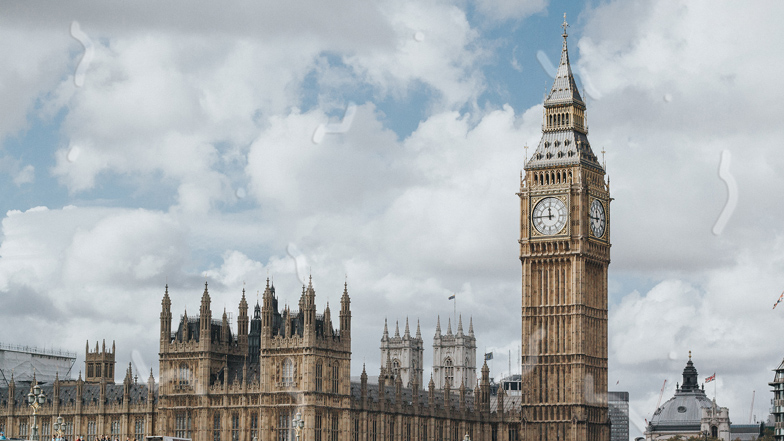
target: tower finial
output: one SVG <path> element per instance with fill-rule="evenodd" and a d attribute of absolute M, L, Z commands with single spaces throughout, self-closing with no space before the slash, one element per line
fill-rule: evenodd
<path fill-rule="evenodd" d="M 692 356 L 692 352 L 693 351 L 689 350 L 689 360 L 691 360 Z"/>
<path fill-rule="evenodd" d="M 566 13 L 564 13 L 564 21 L 562 25 L 562 26 L 564 30 L 563 37 L 565 38 L 568 36 L 567 31 L 567 27 L 569 27 L 569 26 L 566 20 Z"/>

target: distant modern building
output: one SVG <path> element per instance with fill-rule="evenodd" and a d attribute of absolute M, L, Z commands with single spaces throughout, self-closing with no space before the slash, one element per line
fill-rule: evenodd
<path fill-rule="evenodd" d="M 769 384 L 773 389 L 774 396 L 771 411 L 774 421 L 774 437 L 775 441 L 784 441 L 784 361 L 775 370 L 774 380 Z"/>
<path fill-rule="evenodd" d="M 502 388 L 507 396 L 520 396 L 522 391 L 522 374 L 514 374 L 509 376 L 502 378 L 499 383 L 499 387 Z"/>
<path fill-rule="evenodd" d="M 611 441 L 629 441 L 629 393 L 624 391 L 609 391 L 608 396 L 609 415 L 611 423 L 610 438 Z"/>
<path fill-rule="evenodd" d="M 31 382 L 34 372 L 39 383 L 52 383 L 59 373 L 60 380 L 70 378 L 71 370 L 75 362 L 76 354 L 71 352 L 17 345 L 0 344 L 0 386 L 8 386 L 12 372 L 16 381 Z"/>
<path fill-rule="evenodd" d="M 719 407 L 714 400 L 710 400 L 705 394 L 704 383 L 701 389 L 698 383 L 698 373 L 692 362 L 690 352 L 688 361 L 683 373 L 683 384 L 676 388 L 675 396 L 671 398 L 656 410 L 645 431 L 645 437 L 647 441 L 664 440 L 677 436 L 688 438 L 694 436 L 700 437 L 706 435 L 726 441 L 730 441 L 730 427 L 729 412 L 726 407 Z"/>

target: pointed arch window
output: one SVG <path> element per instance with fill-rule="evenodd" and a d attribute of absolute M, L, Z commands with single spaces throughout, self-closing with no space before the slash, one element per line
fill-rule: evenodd
<path fill-rule="evenodd" d="M 188 385 L 189 383 L 190 371 L 188 367 L 185 363 L 184 363 L 179 366 L 179 384 L 182 385 Z"/>
<path fill-rule="evenodd" d="M 320 392 L 322 391 L 323 373 L 323 364 L 321 360 L 318 360 L 316 364 L 315 381 L 316 392 Z"/>
<path fill-rule="evenodd" d="M 282 382 L 284 386 L 293 386 L 294 384 L 295 372 L 294 365 L 293 361 L 289 358 L 284 360 L 282 370 Z"/>
<path fill-rule="evenodd" d="M 449 382 L 450 387 L 454 387 L 454 364 L 451 358 L 447 358 L 445 361 L 445 380 Z"/>
<path fill-rule="evenodd" d="M 332 393 L 338 393 L 339 391 L 339 362 L 335 362 L 332 367 Z"/>

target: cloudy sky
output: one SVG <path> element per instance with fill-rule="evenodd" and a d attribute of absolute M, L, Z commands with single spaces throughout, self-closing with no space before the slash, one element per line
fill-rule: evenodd
<path fill-rule="evenodd" d="M 535 146 L 541 136 L 542 98 L 560 54 L 563 13 L 567 12 L 571 61 L 587 104 L 592 146 L 605 150 L 612 197 L 612 263 L 610 267 L 610 388 L 631 393 L 631 435 L 653 414 L 663 380 L 670 397 L 691 349 L 702 379 L 715 372 L 719 405 L 728 406 L 733 423 L 748 423 L 752 391 L 757 391 L 753 414 L 764 419 L 769 403 L 768 382 L 784 354 L 781 336 L 784 308 L 771 309 L 784 287 L 784 179 L 781 73 L 784 5 L 779 2 L 644 1 L 550 2 L 546 0 L 358 1 L 253 2 L 193 7 L 192 2 L 4 3 L 0 6 L 0 101 L 0 214 L 0 293 L 4 343 L 54 347 L 78 352 L 77 368 L 82 367 L 85 340 L 117 340 L 117 363 L 157 369 L 160 299 L 168 282 L 175 315 L 197 310 L 204 282 L 209 283 L 214 315 L 236 312 L 243 285 L 252 303 L 271 276 L 284 303 L 297 303 L 302 277 L 312 274 L 320 310 L 329 302 L 336 309 L 345 279 L 353 302 L 353 376 L 366 363 L 371 376 L 378 372 L 380 339 L 384 320 L 420 320 L 427 349 L 439 314 L 445 322 L 454 309 L 447 297 L 456 293 L 458 313 L 473 317 L 480 351 L 495 352 L 493 376 L 503 376 L 520 343 L 520 264 L 518 258 L 519 177 L 528 145 Z M 728 186 L 719 176 L 721 157 L 737 186 L 737 207 L 728 207 Z"/>

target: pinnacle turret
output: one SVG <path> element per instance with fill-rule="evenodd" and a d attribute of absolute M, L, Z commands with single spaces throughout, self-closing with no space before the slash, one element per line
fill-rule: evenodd
<path fill-rule="evenodd" d="M 395 335 L 393 336 L 397 339 L 399 339 L 400 338 L 399 323 L 400 322 L 396 321 Z"/>
<path fill-rule="evenodd" d="M 404 335 L 404 339 L 408 339 L 410 338 L 409 321 L 407 316 L 406 318 L 405 328 Z"/>

